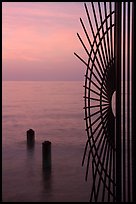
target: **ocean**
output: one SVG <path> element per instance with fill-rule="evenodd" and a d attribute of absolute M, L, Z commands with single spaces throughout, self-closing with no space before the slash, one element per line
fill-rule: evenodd
<path fill-rule="evenodd" d="M 81 166 L 87 136 L 85 131 L 84 110 L 83 111 L 84 103 L 83 95 L 84 95 L 83 81 L 3 81 L 2 84 L 2 196 L 3 202 L 88 202 L 90 198 L 91 184 L 91 172 L 89 172 L 89 177 L 87 183 L 85 180 L 86 166 Z M 42 169 L 42 142 L 47 140 L 51 141 L 51 169 L 48 171 Z M 35 132 L 35 144 L 32 148 L 28 147 L 27 142 L 26 131 L 32 128 Z"/>

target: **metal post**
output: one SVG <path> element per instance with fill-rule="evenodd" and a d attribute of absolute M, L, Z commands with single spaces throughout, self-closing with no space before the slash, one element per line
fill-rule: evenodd
<path fill-rule="evenodd" d="M 126 51 L 126 39 L 125 41 L 126 37 L 126 2 L 124 2 L 123 7 L 123 49 L 122 47 L 123 51 L 123 78 L 122 76 L 123 80 L 123 105 L 122 103 L 123 107 L 123 130 L 122 134 L 123 133 L 122 141 L 123 145 L 122 143 L 123 149 L 123 173 L 122 171 L 123 175 L 123 201 L 126 202 L 126 165 L 125 167 L 126 159 L 126 138 L 125 140 L 126 136 L 126 115 L 125 117 L 126 111 L 126 102 L 125 93 L 126 93 L 125 89 L 126 83 L 125 84 L 126 74 L 126 55 L 125 57 Z"/>
<path fill-rule="evenodd" d="M 135 5 L 133 1 L 132 8 L 132 198 L 133 202 L 136 202 L 136 156 L 135 152 L 136 146 L 136 134 L 135 130 L 136 120 L 136 105 L 135 88 L 136 86 L 135 82 L 136 80 L 133 78 L 136 76 L 136 72 L 135 68 L 136 64 L 134 58 L 134 31 L 135 33 L 134 26 L 134 22 L 136 18 L 136 15 L 134 15 L 134 11 Z"/>
<path fill-rule="evenodd" d="M 122 193 L 121 185 L 122 181 L 120 180 L 122 179 L 121 172 L 121 134 L 121 2 L 115 2 L 115 60 L 116 78 L 116 136 L 115 140 L 116 150 L 116 201 L 119 202 L 121 201 L 121 191 Z"/>
<path fill-rule="evenodd" d="M 128 50 L 127 54 L 128 52 L 127 61 L 127 71 L 126 69 L 127 73 L 127 107 L 128 105 L 127 110 L 127 179 L 128 177 L 127 186 L 128 198 L 128 202 L 130 202 L 131 198 L 131 194 L 130 189 L 131 191 L 130 178 L 130 2 L 128 2 L 128 6 L 127 8 L 128 12 L 127 17 L 128 15 L 127 31 L 128 35 L 127 36 Z"/>

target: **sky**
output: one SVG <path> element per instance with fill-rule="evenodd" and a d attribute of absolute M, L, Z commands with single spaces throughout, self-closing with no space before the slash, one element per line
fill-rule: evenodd
<path fill-rule="evenodd" d="M 2 80 L 38 80 L 36 81 L 44 80 L 69 80 L 84 80 L 84 76 L 86 67 L 74 54 L 74 52 L 85 58 L 84 50 L 77 36 L 77 31 L 82 36 L 84 35 L 82 27 L 80 21 L 80 17 L 85 21 L 86 17 L 85 10 L 83 2 L 2 2 Z"/>

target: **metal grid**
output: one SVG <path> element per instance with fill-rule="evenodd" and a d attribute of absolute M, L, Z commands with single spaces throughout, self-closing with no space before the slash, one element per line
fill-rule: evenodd
<path fill-rule="evenodd" d="M 90 199 L 91 202 L 104 201 L 112 202 L 117 201 L 132 201 L 132 168 L 131 163 L 132 159 L 131 150 L 131 140 L 132 134 L 130 130 L 132 123 L 130 119 L 132 115 L 131 110 L 131 76 L 133 59 L 132 58 L 132 51 L 130 51 L 132 44 L 133 30 L 133 26 L 130 26 L 130 22 L 133 21 L 133 3 L 120 2 L 99 2 L 95 3 L 91 2 L 88 6 L 84 3 L 85 11 L 91 32 L 90 36 L 82 19 L 80 17 L 80 21 L 87 40 L 89 44 L 89 49 L 77 32 L 77 35 L 86 53 L 88 58 L 87 62 L 81 57 L 78 54 L 74 53 L 84 64 L 86 66 L 85 83 L 84 85 L 85 91 L 84 99 L 85 103 L 85 120 L 86 124 L 87 140 L 83 157 L 82 166 L 85 162 L 85 158 L 87 157 L 86 176 L 86 181 L 88 177 L 89 164 L 91 167 L 92 176 L 93 180 Z M 116 90 L 116 99 L 115 104 L 116 113 L 113 112 L 112 101 Z M 125 54 L 127 51 L 127 61 Z M 125 127 L 127 124 L 127 132 Z"/>

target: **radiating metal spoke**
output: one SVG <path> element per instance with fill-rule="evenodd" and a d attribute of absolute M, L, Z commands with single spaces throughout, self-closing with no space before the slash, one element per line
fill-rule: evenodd
<path fill-rule="evenodd" d="M 136 197 L 134 194 L 134 187 L 136 182 L 132 179 L 134 175 L 135 166 L 134 153 L 134 146 L 133 142 L 135 135 L 133 128 L 134 128 L 134 123 L 131 118 L 134 116 L 133 110 L 135 105 L 131 96 L 134 91 L 134 86 L 132 85 L 134 69 L 134 47 L 133 43 L 134 39 L 134 4 L 131 2 L 90 2 L 90 4 L 84 3 L 84 6 L 89 27 L 89 32 L 85 22 L 80 18 L 81 27 L 84 33 L 85 40 L 77 33 L 78 38 L 86 54 L 88 59 L 85 60 L 77 54 L 74 53 L 79 60 L 86 66 L 84 90 L 84 110 L 85 114 L 84 118 L 86 125 L 87 140 L 85 146 L 82 162 L 83 166 L 86 158 L 86 172 L 85 179 L 88 179 L 89 170 L 91 161 L 93 182 L 90 197 L 90 202 L 95 202 L 99 201 L 104 202 L 131 201 Z M 116 97 L 115 101 L 116 109 L 116 116 L 114 117 L 112 110 L 113 94 L 116 90 Z M 86 41 L 89 46 L 86 46 Z"/>

